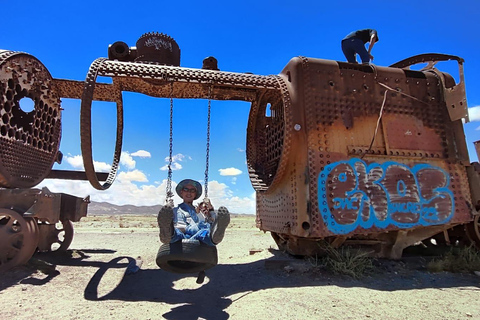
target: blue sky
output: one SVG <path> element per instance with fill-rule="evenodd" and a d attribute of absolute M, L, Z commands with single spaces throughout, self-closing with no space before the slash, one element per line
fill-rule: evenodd
<path fill-rule="evenodd" d="M 37 58 L 47 67 L 54 78 L 84 80 L 90 64 L 98 57 L 106 57 L 109 44 L 122 40 L 132 47 L 141 35 L 148 32 L 160 32 L 172 36 L 181 48 L 181 67 L 201 68 L 203 59 L 208 56 L 217 57 L 220 70 L 265 75 L 278 74 L 292 57 L 299 56 L 345 61 L 339 41 L 351 31 L 363 28 L 376 28 L 380 39 L 372 51 L 375 65 L 387 66 L 410 56 L 431 52 L 457 55 L 464 58 L 467 99 L 472 122 L 464 125 L 472 162 L 477 160 L 472 141 L 480 140 L 480 73 L 478 20 L 480 16 L 480 2 L 476 0 L 466 1 L 427 0 L 421 1 L 368 1 L 364 7 L 357 1 L 237 1 L 142 1 L 138 3 L 127 1 L 0 1 L 3 28 L 0 37 L 0 49 L 28 52 Z M 113 186 L 107 191 L 94 190 L 88 182 L 45 180 L 41 185 L 55 192 L 65 192 L 80 196 L 91 195 L 92 201 L 106 201 L 117 204 L 151 205 L 164 203 L 166 171 L 162 169 L 169 151 L 169 101 L 133 93 L 124 93 L 125 123 L 123 151 L 119 174 Z M 241 102 L 212 101 L 209 194 L 214 206 L 226 205 L 233 213 L 255 213 L 255 196 L 247 173 L 245 147 L 249 103 Z M 174 104 L 174 152 L 177 169 L 173 173 L 174 184 L 186 177 L 204 181 L 207 116 L 207 100 L 176 100 Z M 115 103 L 94 103 L 93 108 L 93 151 L 97 170 L 107 169 L 113 158 L 115 131 Z M 54 168 L 69 170 L 82 170 L 79 121 L 80 100 L 64 99 L 62 119 L 63 132 L 60 150 L 64 155 L 64 162 Z M 446 63 L 443 70 L 455 75 L 456 68 Z"/>

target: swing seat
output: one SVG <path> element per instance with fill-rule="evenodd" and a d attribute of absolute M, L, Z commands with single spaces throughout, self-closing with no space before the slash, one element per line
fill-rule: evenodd
<path fill-rule="evenodd" d="M 182 239 L 181 241 L 161 245 L 157 254 L 156 261 L 157 265 L 162 269 L 168 272 L 185 274 L 188 273 L 196 273 L 204 271 L 217 265 L 218 261 L 217 249 L 216 246 L 209 246 L 197 240 Z"/>

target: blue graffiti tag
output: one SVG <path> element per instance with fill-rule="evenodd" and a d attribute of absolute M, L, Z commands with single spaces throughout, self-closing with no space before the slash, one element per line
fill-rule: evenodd
<path fill-rule="evenodd" d="M 355 157 L 349 160 L 332 163 L 325 167 L 318 177 L 318 196 L 320 213 L 328 229 L 336 234 L 347 234 L 359 227 L 366 229 L 373 227 L 385 228 L 391 225 L 401 228 L 410 228 L 416 226 L 424 226 L 444 224 L 452 218 L 454 213 L 454 199 L 452 191 L 449 189 L 450 181 L 449 175 L 442 169 L 428 164 L 418 164 L 411 168 L 406 165 L 391 161 L 380 164 L 376 163 L 367 164 L 362 160 Z"/>

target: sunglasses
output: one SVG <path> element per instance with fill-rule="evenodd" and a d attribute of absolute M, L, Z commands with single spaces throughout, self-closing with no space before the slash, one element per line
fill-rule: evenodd
<path fill-rule="evenodd" d="M 194 188 L 184 188 L 182 189 L 184 192 L 195 193 L 196 193 L 196 189 Z"/>

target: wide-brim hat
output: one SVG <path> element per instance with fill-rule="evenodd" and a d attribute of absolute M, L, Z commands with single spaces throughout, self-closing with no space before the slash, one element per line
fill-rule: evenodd
<path fill-rule="evenodd" d="M 199 198 L 201 196 L 202 192 L 202 187 L 200 183 L 194 180 L 190 179 L 185 179 L 178 183 L 178 184 L 175 189 L 178 195 L 181 197 L 180 193 L 185 186 L 190 185 L 194 186 L 196 189 L 196 195 L 194 199 L 195 200 Z"/>

